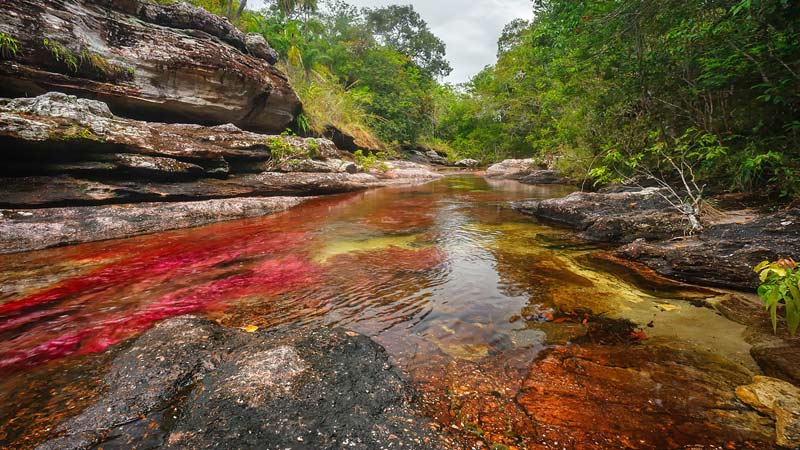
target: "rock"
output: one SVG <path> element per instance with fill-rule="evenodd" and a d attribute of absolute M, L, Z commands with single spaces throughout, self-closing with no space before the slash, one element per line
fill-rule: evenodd
<path fill-rule="evenodd" d="M 354 152 L 359 150 L 366 151 L 385 151 L 386 147 L 382 142 L 369 133 L 356 130 L 352 130 L 346 131 L 329 124 L 324 132 L 324 136 L 332 141 L 340 149 L 350 152 Z"/>
<path fill-rule="evenodd" d="M 781 380 L 763 376 L 754 376 L 752 384 L 741 386 L 736 389 L 736 395 L 743 402 L 751 406 L 760 412 L 774 418 L 776 422 L 776 443 L 787 448 L 800 448 L 800 388 Z"/>
<path fill-rule="evenodd" d="M 250 33 L 245 36 L 245 42 L 248 50 L 252 55 L 262 59 L 274 65 L 278 61 L 279 57 L 278 52 L 272 49 L 262 34 Z"/>
<path fill-rule="evenodd" d="M 305 199 L 296 197 L 270 197 L 266 198 L 244 198 L 172 203 L 145 203 L 130 205 L 116 205 L 85 207 L 71 207 L 19 210 L 0 210 L 0 253 L 11 253 L 41 249 L 54 246 L 121 238 L 175 229 L 194 227 L 222 221 L 261 216 L 285 210 L 302 203 Z"/>
<path fill-rule="evenodd" d="M 743 367 L 714 355 L 664 346 L 648 345 L 579 346 L 574 345 L 550 349 L 531 367 L 516 399 L 536 424 L 540 438 L 545 442 L 592 442 L 591 448 L 704 448 L 730 442 L 762 448 L 771 448 L 773 430 L 763 417 L 738 402 L 733 394 L 736 386 L 751 379 L 751 374 Z"/>
<path fill-rule="evenodd" d="M 355 174 L 355 165 L 342 159 L 344 155 L 327 139 L 308 139 L 291 136 L 270 136 L 244 131 L 231 124 L 212 127 L 144 122 L 113 116 L 104 103 L 53 92 L 39 97 L 0 101 L 0 143 L 6 150 L 0 157 L 5 163 L 0 171 L 5 189 L 0 195 L 0 205 L 10 208 L 152 201 L 203 199 L 260 195 L 299 194 L 303 195 L 363 189 L 379 182 L 376 178 Z M 277 149 L 284 153 L 288 149 L 298 156 L 284 164 L 283 170 L 307 172 L 291 180 L 278 175 L 260 176 L 261 172 L 281 169 L 272 165 L 272 152 Z"/>
<path fill-rule="evenodd" d="M 449 163 L 446 158 L 440 156 L 436 151 L 430 150 L 425 152 L 425 156 L 431 164 L 444 165 L 448 165 Z"/>
<path fill-rule="evenodd" d="M 486 169 L 486 177 L 493 178 L 515 179 L 519 179 L 539 169 L 540 169 L 540 163 L 533 159 L 508 159 L 499 163 L 492 165 Z"/>
<path fill-rule="evenodd" d="M 383 171 L 375 169 L 371 173 L 382 179 L 405 181 L 427 181 L 443 177 L 443 175 L 433 170 L 429 165 L 421 164 L 409 161 L 386 161 L 385 163 L 387 170 Z"/>
<path fill-rule="evenodd" d="M 126 448 L 233 449 L 241 448 L 294 449 L 349 448 L 366 450 L 381 448 L 438 449 L 438 438 L 410 400 L 413 395 L 380 346 L 364 336 L 338 329 L 298 329 L 287 333 L 267 332 L 250 333 L 220 327 L 210 322 L 192 317 L 180 317 L 164 321 L 137 339 L 132 346 L 115 358 L 105 380 L 106 390 L 96 403 L 58 427 L 62 436 L 41 444 L 38 449 L 83 449 L 126 442 Z"/>
<path fill-rule="evenodd" d="M 518 180 L 522 183 L 529 184 L 568 184 L 568 181 L 559 175 L 557 171 L 553 170 L 536 170 Z"/>
<path fill-rule="evenodd" d="M 797 257 L 797 251 L 800 247 L 800 208 L 796 208 L 765 215 L 754 220 L 742 223 L 728 223 L 706 227 L 705 231 L 691 239 L 677 242 L 652 242 L 636 241 L 619 249 L 616 253 L 623 257 L 645 263 L 661 274 L 687 281 L 745 290 L 755 289 L 759 283 L 752 267 L 765 260 L 775 260 L 781 257 Z"/>
<path fill-rule="evenodd" d="M 543 220 L 567 226 L 581 231 L 581 237 L 594 241 L 611 242 L 629 242 L 641 238 L 653 240 L 671 238 L 684 233 L 683 215 L 670 211 L 670 204 L 660 196 L 656 188 L 647 188 L 638 191 L 603 194 L 597 193 L 576 192 L 562 198 L 519 202 L 513 204 L 514 209 Z"/>
<path fill-rule="evenodd" d="M 800 337 L 795 339 L 768 341 L 753 345 L 750 350 L 750 354 L 757 363 L 764 373 L 772 377 L 779 378 L 800 385 Z M 764 324 L 770 323 L 768 316 L 763 313 L 755 317 L 760 317 Z"/>
<path fill-rule="evenodd" d="M 480 162 L 474 159 L 472 159 L 466 158 L 468 159 L 463 159 L 456 162 L 455 165 L 456 167 L 473 168 L 479 166 Z"/>
<path fill-rule="evenodd" d="M 0 62 L 0 92 L 5 96 L 39 95 L 51 91 L 62 91 L 104 101 L 118 115 L 169 122 L 187 122 L 207 125 L 233 123 L 244 129 L 259 131 L 283 131 L 294 119 L 302 105 L 285 76 L 263 59 L 247 54 L 246 37 L 226 20 L 186 3 L 162 5 L 140 0 L 125 0 L 121 2 L 106 0 L 81 1 L 77 0 L 20 0 L 6 5 L 0 31 L 18 40 L 21 50 L 9 60 Z M 257 45 L 256 54 L 267 51 Z"/>

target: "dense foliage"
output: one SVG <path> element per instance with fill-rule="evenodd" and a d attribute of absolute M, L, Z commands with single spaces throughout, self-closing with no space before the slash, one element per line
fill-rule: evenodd
<path fill-rule="evenodd" d="M 772 320 L 774 330 L 777 332 L 778 314 L 778 309 L 782 307 L 790 334 L 794 336 L 800 326 L 800 266 L 794 261 L 790 259 L 784 259 L 773 263 L 765 261 L 754 268 L 755 272 L 759 273 L 761 284 L 758 290 L 758 294 L 763 300 Z"/>
<path fill-rule="evenodd" d="M 451 90 L 442 96 L 437 131 L 461 152 L 484 160 L 513 156 L 537 156 L 551 161 L 575 178 L 602 183 L 637 174 L 641 168 L 668 178 L 675 175 L 667 157 L 693 168 L 699 181 L 719 190 L 762 190 L 793 197 L 800 196 L 800 3 L 788 0 L 590 0 L 574 1 L 536 0 L 534 22 L 514 21 L 507 26 L 498 44 L 498 63 L 476 75 L 463 92 Z"/>

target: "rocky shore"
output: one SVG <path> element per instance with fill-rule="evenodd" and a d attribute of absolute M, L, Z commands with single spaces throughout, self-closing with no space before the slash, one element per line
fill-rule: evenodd
<path fill-rule="evenodd" d="M 114 359 L 104 379 L 105 391 L 96 401 L 77 416 L 60 425 L 56 431 L 59 436 L 39 445 L 39 450 L 106 448 L 237 449 L 246 448 L 279 449 L 331 449 L 346 448 L 369 450 L 384 448 L 440 449 L 438 433 L 414 406 L 414 393 L 407 386 L 397 369 L 390 364 L 385 350 L 365 336 L 339 329 L 300 329 L 285 333 L 272 331 L 249 333 L 238 329 L 224 328 L 202 319 L 187 316 L 166 320 L 138 338 Z"/>
<path fill-rule="evenodd" d="M 440 177 L 427 165 L 401 161 L 388 163 L 387 170 L 366 171 L 354 163 L 352 155 L 326 139 L 273 134 L 291 126 L 302 106 L 284 75 L 275 68 L 276 54 L 260 35 L 244 35 L 226 20 L 186 3 L 163 5 L 137 0 L 121 2 L 68 0 L 39 2 L 23 1 L 10 5 L 0 31 L 17 40 L 21 50 L 0 63 L 0 113 L 0 144 L 5 150 L 0 157 L 0 253 L 19 252 L 88 241 L 118 238 L 278 212 L 301 202 L 294 198 L 356 191 L 389 184 L 418 182 Z"/>

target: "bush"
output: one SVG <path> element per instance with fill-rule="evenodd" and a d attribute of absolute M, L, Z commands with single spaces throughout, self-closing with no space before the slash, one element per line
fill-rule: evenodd
<path fill-rule="evenodd" d="M 790 259 L 782 259 L 775 262 L 764 261 L 754 268 L 755 272 L 759 274 L 761 283 L 758 289 L 758 294 L 764 302 L 772 320 L 774 331 L 777 331 L 778 306 L 783 305 L 784 313 L 790 334 L 794 337 L 800 324 L 800 266 L 794 261 Z"/>

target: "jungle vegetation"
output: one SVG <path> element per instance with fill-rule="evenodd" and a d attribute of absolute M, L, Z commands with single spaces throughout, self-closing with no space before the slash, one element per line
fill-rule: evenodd
<path fill-rule="evenodd" d="M 262 11 L 239 10 L 240 3 L 225 0 L 193 0 L 218 14 L 228 15 L 245 31 L 262 33 L 282 57 L 282 65 L 305 104 L 305 114 L 297 124 L 304 132 L 322 133 L 328 125 L 397 147 L 430 146 L 450 153 L 450 158 L 471 157 L 486 163 L 510 157 L 534 157 L 589 187 L 650 173 L 669 179 L 676 165 L 691 171 L 698 183 L 716 191 L 754 191 L 788 199 L 800 197 L 800 3 L 790 0 L 533 0 L 534 21 L 515 20 L 507 25 L 498 42 L 498 61 L 459 86 L 441 82 L 450 71 L 442 41 L 432 34 L 423 19 L 409 6 L 360 9 L 338 0 L 318 4 L 316 0 L 277 0 Z"/>

